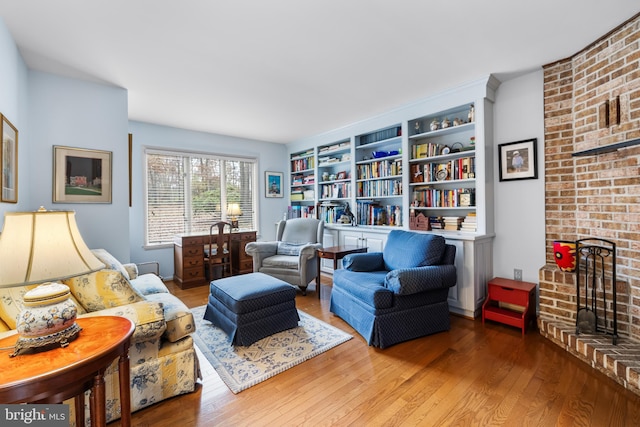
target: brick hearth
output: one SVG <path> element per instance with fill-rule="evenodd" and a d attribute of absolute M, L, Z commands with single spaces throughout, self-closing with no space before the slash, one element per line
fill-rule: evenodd
<path fill-rule="evenodd" d="M 576 152 L 640 138 L 640 13 L 622 25 L 573 56 L 544 67 L 545 171 L 546 265 L 540 269 L 540 310 L 538 324 L 541 334 L 634 392 L 640 393 L 640 145 L 606 153 L 582 157 L 571 156 Z M 618 312 L 618 346 L 612 345 L 611 336 L 575 335 L 575 322 L 577 310 L 575 274 L 561 272 L 554 264 L 552 244 L 555 240 L 576 240 L 586 238 L 601 238 L 614 242 L 617 247 L 616 284 L 611 283 L 611 276 L 605 277 L 607 298 L 612 297 L 612 286 L 616 288 Z"/>

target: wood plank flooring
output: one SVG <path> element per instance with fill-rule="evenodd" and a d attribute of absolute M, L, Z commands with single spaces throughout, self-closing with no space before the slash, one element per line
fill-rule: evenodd
<path fill-rule="evenodd" d="M 450 331 L 400 344 L 384 350 L 372 348 L 346 323 L 329 312 L 330 276 L 323 277 L 322 297 L 319 301 L 312 286 L 307 296 L 298 295 L 296 302 L 298 308 L 353 335 L 353 339 L 337 347 L 236 395 L 231 392 L 204 358 L 200 357 L 204 379 L 194 393 L 173 398 L 133 414 L 132 425 L 141 427 L 208 426 L 547 426 L 640 426 L 640 397 L 566 353 L 531 329 L 523 339 L 519 329 L 490 322 L 483 326 L 481 321 L 452 316 L 452 327 Z M 207 299 L 207 286 L 182 291 L 170 281 L 169 289 L 190 307 L 204 305 Z M 117 420 L 109 426 L 120 427 Z"/>

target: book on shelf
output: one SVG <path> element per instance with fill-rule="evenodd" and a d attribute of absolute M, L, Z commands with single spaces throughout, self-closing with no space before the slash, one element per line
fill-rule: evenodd
<path fill-rule="evenodd" d="M 459 230 L 462 223 L 464 219 L 464 217 L 456 216 L 443 216 L 444 226 L 444 230 L 452 231 L 456 231 Z"/>
<path fill-rule="evenodd" d="M 463 231 L 473 232 L 477 231 L 477 217 L 475 213 L 469 213 L 464 219 L 461 225 L 460 230 Z"/>

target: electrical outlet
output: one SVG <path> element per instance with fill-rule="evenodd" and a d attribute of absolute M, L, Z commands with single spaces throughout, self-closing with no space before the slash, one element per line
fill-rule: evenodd
<path fill-rule="evenodd" d="M 522 270 L 520 269 L 514 269 L 514 280 L 518 281 L 522 281 Z"/>

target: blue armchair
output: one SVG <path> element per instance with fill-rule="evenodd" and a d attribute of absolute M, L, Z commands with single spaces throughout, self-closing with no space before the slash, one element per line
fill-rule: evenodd
<path fill-rule="evenodd" d="M 447 244 L 442 236 L 398 230 L 392 230 L 389 235 L 383 252 L 352 254 L 343 258 L 343 269 L 334 271 L 330 311 L 347 322 L 373 346 L 383 348 L 405 341 L 450 329 L 449 309 L 447 300 L 449 288 L 456 284 L 456 270 L 454 263 L 456 250 L 455 246 Z"/>

